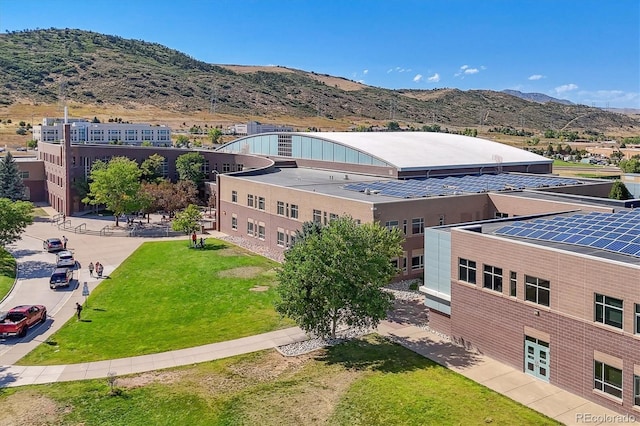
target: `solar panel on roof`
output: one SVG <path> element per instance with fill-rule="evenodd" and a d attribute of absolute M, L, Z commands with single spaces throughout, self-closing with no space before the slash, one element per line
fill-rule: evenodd
<path fill-rule="evenodd" d="M 614 242 L 614 240 L 609 238 L 601 238 L 589 244 L 589 246 L 594 247 L 600 248 L 604 248 Z"/>

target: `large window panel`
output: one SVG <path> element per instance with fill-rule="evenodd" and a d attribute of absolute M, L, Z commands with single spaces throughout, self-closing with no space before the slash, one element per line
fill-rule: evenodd
<path fill-rule="evenodd" d="M 311 139 L 307 137 L 302 137 L 301 140 L 301 158 L 306 159 L 311 159 L 312 157 L 312 146 Z"/>
<path fill-rule="evenodd" d="M 335 144 L 334 147 L 334 161 L 337 162 L 342 162 L 342 163 L 346 162 L 346 147 L 342 145 Z"/>
<path fill-rule="evenodd" d="M 333 161 L 333 148 L 335 144 L 331 142 L 324 141 L 323 143 L 322 154 L 322 159 L 325 161 Z"/>
<path fill-rule="evenodd" d="M 357 164 L 358 162 L 358 152 L 350 148 L 346 148 L 346 162 L 349 163 Z"/>
<path fill-rule="evenodd" d="M 596 360 L 594 363 L 594 388 L 617 398 L 622 399 L 622 391 L 623 387 L 622 370 L 619 369 Z"/>
<path fill-rule="evenodd" d="M 372 158 L 370 155 L 360 152 L 359 153 L 358 164 L 371 165 L 372 163 Z"/>
<path fill-rule="evenodd" d="M 323 141 L 314 139 L 312 141 L 312 153 L 311 158 L 314 160 L 322 160 Z"/>

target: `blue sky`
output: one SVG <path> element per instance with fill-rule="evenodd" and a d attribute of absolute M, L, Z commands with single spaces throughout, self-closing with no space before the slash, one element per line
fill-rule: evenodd
<path fill-rule="evenodd" d="M 541 93 L 591 106 L 601 107 L 640 108 L 640 0 L 253 0 L 149 0 L 0 0 L 0 32 L 41 28 L 75 28 L 163 44 L 203 61 L 216 64 L 277 65 L 343 77 L 377 87 L 423 89 L 445 88 L 502 90 L 507 89 Z"/>

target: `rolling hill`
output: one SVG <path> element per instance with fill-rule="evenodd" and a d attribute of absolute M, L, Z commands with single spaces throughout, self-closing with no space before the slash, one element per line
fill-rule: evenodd
<path fill-rule="evenodd" d="M 103 108 L 147 106 L 186 116 L 205 112 L 277 122 L 301 122 L 319 118 L 335 122 L 336 130 L 363 123 L 383 124 L 393 120 L 404 126 L 420 127 L 435 123 L 443 128 L 504 127 L 542 131 L 546 129 L 588 131 L 598 134 L 628 135 L 637 133 L 640 126 L 640 116 L 621 114 L 581 105 L 567 105 L 555 102 L 541 104 L 502 92 L 483 90 L 462 91 L 455 89 L 415 90 L 392 90 L 369 86 L 338 77 L 282 67 L 268 67 L 208 64 L 162 45 L 74 29 L 43 29 L 0 34 L 0 109 L 20 103 L 56 104 L 62 101 Z"/>

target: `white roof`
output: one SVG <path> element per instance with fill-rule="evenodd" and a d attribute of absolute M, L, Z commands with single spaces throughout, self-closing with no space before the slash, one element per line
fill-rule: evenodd
<path fill-rule="evenodd" d="M 426 132 L 322 132 L 318 133 L 301 133 L 309 137 L 320 138 L 336 142 L 364 152 L 394 165 L 400 170 L 406 170 L 430 168 L 447 168 L 465 166 L 495 166 L 497 162 L 505 165 L 510 164 L 552 163 L 551 159 L 514 147 L 485 139 L 444 133 Z"/>

